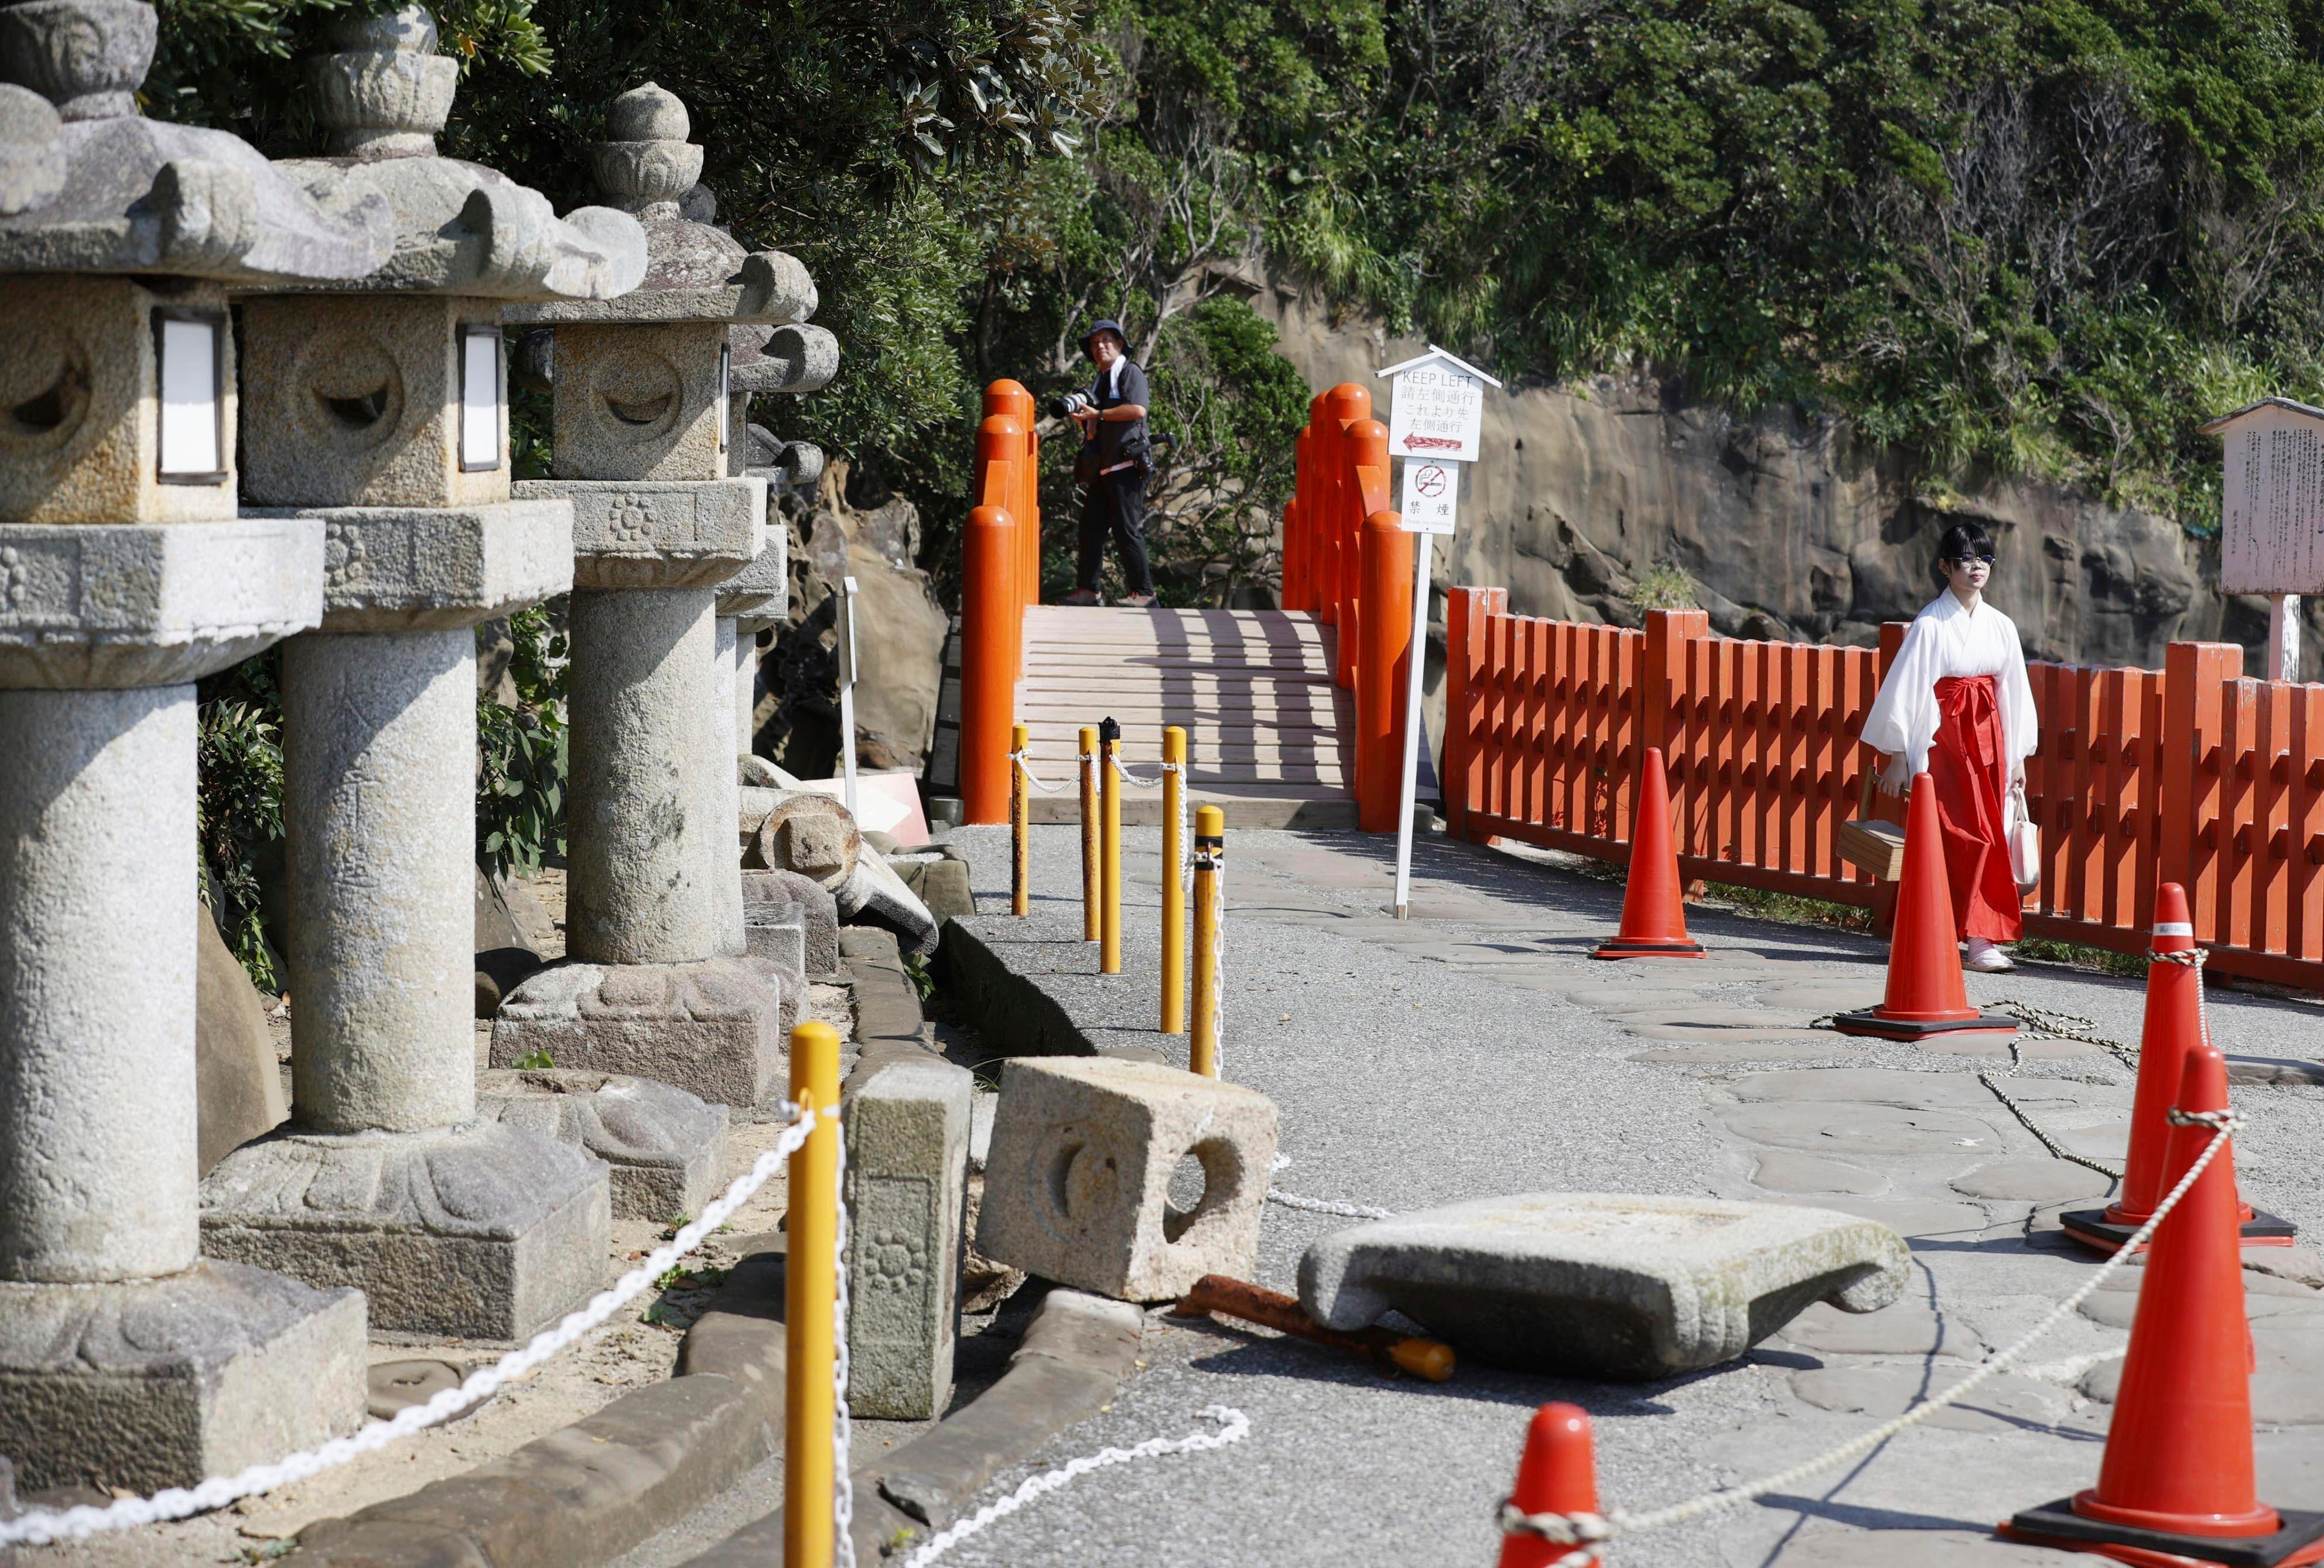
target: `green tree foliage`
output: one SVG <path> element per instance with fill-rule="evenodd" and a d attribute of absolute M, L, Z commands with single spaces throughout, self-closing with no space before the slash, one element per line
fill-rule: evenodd
<path fill-rule="evenodd" d="M 537 605 L 517 612 L 507 623 L 513 648 L 508 678 L 516 696 L 512 706 L 484 696 L 478 703 L 477 848 L 480 863 L 496 873 L 536 872 L 545 857 L 563 853 L 566 840 L 564 802 L 567 769 L 567 732 L 565 711 L 567 636 L 548 605 Z"/>

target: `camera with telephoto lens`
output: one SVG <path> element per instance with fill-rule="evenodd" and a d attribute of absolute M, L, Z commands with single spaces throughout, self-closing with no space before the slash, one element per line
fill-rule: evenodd
<path fill-rule="evenodd" d="M 1055 417 L 1069 420 L 1095 410 L 1096 404 L 1089 395 L 1080 391 L 1072 391 L 1048 400 L 1047 410 Z"/>

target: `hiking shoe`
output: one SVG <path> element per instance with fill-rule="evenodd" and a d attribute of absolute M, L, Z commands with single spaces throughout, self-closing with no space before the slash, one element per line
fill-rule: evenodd
<path fill-rule="evenodd" d="M 1142 609 L 1153 605 L 1156 602 L 1156 595 L 1150 592 L 1126 595 L 1116 602 L 1119 606 L 1138 609 Z"/>
<path fill-rule="evenodd" d="M 1063 601 L 1065 605 L 1079 607 L 1094 607 L 1102 605 L 1103 602 L 1100 595 L 1093 589 L 1077 588 L 1066 595 Z"/>

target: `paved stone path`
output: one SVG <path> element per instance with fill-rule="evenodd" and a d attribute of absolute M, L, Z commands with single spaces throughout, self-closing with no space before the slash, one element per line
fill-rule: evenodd
<path fill-rule="evenodd" d="M 1646 1509 L 1797 1462 L 1944 1386 L 2038 1319 L 2093 1267 L 2057 1234 L 2054 1213 L 2098 1194 L 2105 1179 L 2047 1154 L 1975 1075 L 2007 1055 L 1994 1040 L 1920 1048 L 1810 1030 L 1818 1014 L 1877 999 L 1884 950 L 1868 938 L 1699 911 L 1692 919 L 1708 962 L 1600 964 L 1586 955 L 1618 916 L 1618 887 L 1439 836 L 1418 846 L 1413 921 L 1385 917 L 1392 839 L 1250 831 L 1231 835 L 1226 1075 L 1277 1099 L 1292 1192 L 1401 1209 L 1492 1194 L 1554 1188 L 1698 1194 L 1821 1204 L 1883 1220 L 1910 1239 L 1919 1277 L 1903 1302 L 1861 1319 L 1818 1307 L 1741 1362 L 1659 1385 L 1590 1385 L 1466 1367 L 1446 1386 L 1385 1380 L 1365 1366 L 1259 1333 L 1149 1318 L 1148 1363 L 1103 1416 L 1074 1430 L 992 1491 L 1081 1453 L 1196 1429 L 1201 1407 L 1223 1401 L 1250 1414 L 1251 1437 L 1222 1453 L 1150 1461 L 1085 1477 L 951 1553 L 964 1565 L 1486 1564 L 1529 1407 L 1553 1397 L 1580 1400 L 1596 1415 L 1603 1502 Z M 2092 1482 L 2135 1296 L 2129 1274 L 1969 1402 L 1789 1495 L 1618 1550 L 1617 1564 L 1916 1568 L 2089 1561 L 1985 1539 L 1992 1521 Z M 2247 1270 L 2264 1496 L 2289 1507 L 2324 1507 L 2324 1264 L 2305 1249 L 2252 1254 Z M 1037 828 L 1035 914 L 983 923 L 1090 975 L 1074 988 L 1120 1000 L 1119 1039 L 1185 1057 L 1145 1016 L 1157 927 L 1158 834 L 1130 832 L 1125 976 L 1103 981 L 1080 936 L 1077 829 Z M 2324 1088 L 2251 1084 L 2234 1091 L 2251 1124 L 2237 1143 L 2246 1196 L 2308 1227 L 2323 1225 Z M 2038 1041 L 2012 1091 L 2067 1148 L 2106 1159 L 2123 1152 L 2130 1075 L 2096 1047 Z M 2089 1016 L 2114 1039 L 2137 1039 L 2142 987 L 2052 967 L 1970 980 L 1975 1001 L 2011 999 Z M 2215 992 L 2211 1027 L 2230 1053 L 2285 1058 L 2324 1056 L 2324 1009 Z M 1300 1251 L 1342 1221 L 1268 1206 L 1259 1271 L 1263 1284 L 1292 1289 Z M 984 909 L 1007 909 L 1006 830 L 963 829 Z"/>

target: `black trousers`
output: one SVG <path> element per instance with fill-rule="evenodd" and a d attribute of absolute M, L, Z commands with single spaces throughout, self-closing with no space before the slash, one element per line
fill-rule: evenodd
<path fill-rule="evenodd" d="M 1151 574 L 1142 534 L 1145 476 L 1136 466 L 1102 476 L 1084 490 L 1080 526 L 1077 586 L 1095 593 L 1102 578 L 1105 543 L 1111 532 L 1129 591 L 1137 595 L 1153 593 Z"/>

